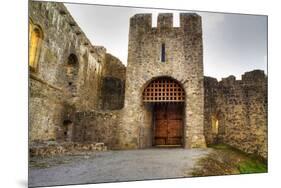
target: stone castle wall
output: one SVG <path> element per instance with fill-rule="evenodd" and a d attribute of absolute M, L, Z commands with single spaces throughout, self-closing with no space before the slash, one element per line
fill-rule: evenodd
<path fill-rule="evenodd" d="M 172 78 L 178 81 L 185 91 L 184 130 L 184 147 L 188 148 L 197 147 L 205 147 L 205 138 L 207 144 L 220 143 L 225 143 L 249 153 L 254 153 L 266 158 L 267 154 L 267 79 L 263 72 L 258 70 L 246 73 L 242 76 L 242 80 L 237 80 L 232 76 L 226 78 L 219 82 L 215 79 L 210 77 L 203 77 L 203 61 L 201 17 L 195 14 L 180 14 L 180 27 L 173 27 L 172 14 L 159 14 L 157 27 L 152 27 L 151 14 L 137 14 L 130 19 L 128 64 L 127 68 L 115 57 L 107 53 L 105 47 L 92 45 L 62 3 L 46 2 L 30 2 L 30 20 L 41 28 L 44 34 L 38 62 L 38 70 L 30 71 L 29 88 L 29 138 L 30 142 L 51 140 L 60 141 L 70 141 L 90 143 L 103 142 L 112 149 L 146 148 L 152 146 L 152 139 L 153 109 L 151 105 L 142 103 L 142 93 L 145 87 L 156 78 L 164 76 Z M 161 62 L 161 46 L 165 42 L 166 54 L 165 62 Z M 218 121 L 218 131 L 214 131 L 214 121 Z"/>
<path fill-rule="evenodd" d="M 74 125 L 78 125 L 83 128 L 75 129 L 74 128 L 75 134 L 75 136 L 73 140 L 77 142 L 91 142 L 89 143 L 101 142 L 105 144 L 110 149 L 115 149 L 118 145 L 120 141 L 119 135 L 120 119 L 120 115 L 121 111 L 119 110 L 101 111 L 96 111 L 92 110 L 92 111 L 81 112 L 77 112 L 75 115 L 75 120 Z"/>
<path fill-rule="evenodd" d="M 267 158 L 267 78 L 263 71 L 255 70 L 256 71 L 247 72 L 242 76 L 242 80 L 236 80 L 234 76 L 230 76 L 219 82 L 215 78 L 205 77 L 204 81 L 205 93 L 205 103 L 204 113 L 205 117 L 204 130 L 207 144 L 212 144 L 217 142 L 221 143 L 225 143 L 248 153 L 253 153 L 263 157 L 263 158 Z M 218 121 L 218 134 L 214 133 L 212 129 L 212 118 L 216 118 Z"/>
<path fill-rule="evenodd" d="M 173 27 L 173 14 L 158 14 L 158 20 L 157 27 L 153 29 L 151 14 L 137 14 L 130 19 L 129 45 L 128 56 L 128 63 L 126 73 L 125 103 L 121 135 L 123 142 L 120 146 L 122 148 L 143 148 L 151 146 L 152 116 L 152 109 L 142 103 L 142 94 L 143 90 L 153 79 L 163 76 L 168 76 L 178 81 L 182 86 L 186 93 L 186 100 L 184 134 L 184 139 L 185 147 L 189 148 L 196 147 L 205 147 L 205 142 L 203 132 L 203 63 L 202 36 L 201 17 L 195 14 L 185 14 L 180 14 L 180 23 L 181 27 Z M 161 62 L 161 45 L 165 42 L 166 54 L 165 62 Z"/>
<path fill-rule="evenodd" d="M 38 62 L 38 67 L 36 71 L 30 71 L 29 88 L 30 93 L 29 112 L 29 135 L 30 141 L 41 140 L 59 140 L 64 139 L 65 135 L 66 124 L 73 123 L 76 111 L 80 111 L 97 110 L 101 109 L 101 102 L 104 97 L 104 93 L 101 93 L 102 89 L 107 90 L 108 86 L 104 85 L 104 78 L 110 77 L 117 80 L 120 85 L 119 94 L 120 101 L 115 101 L 114 106 L 122 107 L 122 97 L 124 96 L 123 85 L 125 78 L 125 67 L 118 59 L 107 53 L 105 48 L 100 46 L 93 46 L 62 3 L 46 2 L 35 2 L 31 1 L 29 8 L 29 18 L 32 23 L 40 27 L 43 32 L 43 40 L 40 49 L 40 54 Z M 105 105 L 102 109 L 109 109 L 114 108 L 109 105 Z M 116 67 L 119 72 L 114 72 Z"/>
<path fill-rule="evenodd" d="M 115 57 L 109 54 L 107 54 L 105 59 L 106 65 L 103 70 L 102 75 L 102 83 L 101 94 L 102 98 L 101 101 L 101 109 L 104 109 L 115 110 L 123 108 L 124 104 L 125 82 L 126 73 L 126 69 L 122 63 Z"/>

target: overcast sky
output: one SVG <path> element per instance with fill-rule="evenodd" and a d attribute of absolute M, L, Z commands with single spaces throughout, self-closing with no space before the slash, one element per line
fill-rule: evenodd
<path fill-rule="evenodd" d="M 245 72 L 257 69 L 263 69 L 267 75 L 267 16 L 262 16 L 231 14 L 199 12 L 195 12 L 202 16 L 204 60 L 204 75 L 215 77 L 219 80 L 230 75 L 234 75 L 237 79 L 241 79 L 241 75 Z M 109 53 L 117 57 L 126 65 L 127 63 L 128 44 L 129 24 L 129 18 L 137 13 L 152 13 L 152 24 L 156 27 L 157 17 L 157 13 L 162 12 L 170 12 L 174 13 L 174 26 L 179 26 L 179 13 L 184 11 L 177 11 L 154 9 L 147 9 L 120 7 L 103 6 L 79 4 L 65 4 L 67 8 L 93 45 L 100 45 L 105 47 Z"/>

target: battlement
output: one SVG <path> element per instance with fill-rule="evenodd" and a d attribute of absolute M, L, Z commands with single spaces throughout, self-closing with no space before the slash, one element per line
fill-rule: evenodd
<path fill-rule="evenodd" d="M 242 79 L 240 80 L 238 80 L 234 77 L 236 76 L 231 75 L 225 78 L 222 78 L 220 82 L 219 80 L 219 85 L 226 86 L 233 86 L 236 84 L 251 85 L 264 84 L 267 80 L 266 74 L 265 74 L 263 70 L 254 70 L 252 71 L 246 72 L 242 75 Z M 208 77 L 204 77 L 205 82 L 209 83 L 210 82 L 212 81 L 211 78 Z"/>
<path fill-rule="evenodd" d="M 212 77 L 206 76 L 204 76 L 204 84 L 208 85 L 212 85 L 213 86 L 218 84 L 219 83 L 217 79 Z"/>
<path fill-rule="evenodd" d="M 232 75 L 229 76 L 225 78 L 222 78 L 222 79 L 220 83 L 223 85 L 234 85 L 236 81 L 236 77 Z"/>
<path fill-rule="evenodd" d="M 171 13 L 160 13 L 159 15 L 158 13 L 157 24 L 157 28 L 162 29 L 172 28 L 173 26 L 173 14 Z"/>
<path fill-rule="evenodd" d="M 186 32 L 197 32 L 201 33 L 202 31 L 201 20 L 201 16 L 195 13 L 180 13 L 180 27 L 173 27 L 173 14 L 171 13 L 159 13 L 157 19 L 157 27 L 156 29 L 161 31 L 162 30 L 176 29 L 176 28 L 184 30 Z M 130 26 L 131 30 L 134 29 L 138 31 L 149 31 L 153 29 L 152 26 L 152 14 L 137 14 L 130 18 Z"/>
<path fill-rule="evenodd" d="M 201 16 L 195 13 L 180 13 L 180 27 L 186 32 L 202 33 L 202 29 Z"/>
<path fill-rule="evenodd" d="M 152 25 L 152 14 L 138 14 L 134 15 L 134 16 L 130 18 L 130 32 L 132 32 L 132 30 L 136 30 L 137 32 L 142 31 L 146 31 L 151 29 Z"/>
<path fill-rule="evenodd" d="M 242 75 L 242 80 L 245 81 L 253 81 L 264 80 L 266 76 L 263 70 L 252 70 L 254 71 L 246 72 Z"/>

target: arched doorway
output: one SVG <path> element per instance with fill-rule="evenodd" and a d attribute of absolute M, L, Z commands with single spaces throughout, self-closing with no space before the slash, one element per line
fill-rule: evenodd
<path fill-rule="evenodd" d="M 153 146 L 183 146 L 184 118 L 184 109 L 185 93 L 183 89 L 179 83 L 175 80 L 168 77 L 160 77 L 150 82 L 143 92 L 143 102 L 152 105 L 153 108 L 152 143 Z"/>

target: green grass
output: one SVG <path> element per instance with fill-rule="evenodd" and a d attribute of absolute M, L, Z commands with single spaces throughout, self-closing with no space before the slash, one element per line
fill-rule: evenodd
<path fill-rule="evenodd" d="M 263 173 L 267 172 L 267 165 L 261 162 L 261 161 L 250 159 L 244 161 L 239 163 L 238 166 L 238 170 L 239 170 L 241 174 L 256 173 Z"/>
<path fill-rule="evenodd" d="M 50 166 L 48 163 L 44 162 L 31 162 L 30 165 L 31 167 L 36 168 L 42 168 L 40 169 L 45 168 L 49 168 Z"/>
<path fill-rule="evenodd" d="M 231 147 L 225 144 L 215 144 L 207 146 L 212 148 L 216 149 L 231 149 Z"/>
<path fill-rule="evenodd" d="M 215 145 L 208 146 L 215 150 L 206 157 L 201 159 L 198 164 L 200 166 L 197 168 L 195 168 L 192 174 L 194 176 L 205 176 L 224 175 L 237 174 L 260 173 L 267 173 L 267 165 L 266 161 L 262 160 L 256 156 L 247 154 L 237 149 L 227 145 L 223 144 L 219 144 Z"/>

